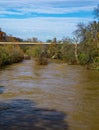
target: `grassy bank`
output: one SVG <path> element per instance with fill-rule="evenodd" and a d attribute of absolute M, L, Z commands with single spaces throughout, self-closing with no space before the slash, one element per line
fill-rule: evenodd
<path fill-rule="evenodd" d="M 23 60 L 24 56 L 23 52 L 18 45 L 2 45 L 4 46 L 0 46 L 0 67 L 11 64 L 19 62 Z"/>
<path fill-rule="evenodd" d="M 37 60 L 35 61 L 39 63 L 38 64 L 44 65 L 42 64 L 48 63 L 47 60 L 49 59 L 53 59 L 60 60 L 61 62 L 74 65 L 77 64 L 83 65 L 87 67 L 87 69 L 98 69 L 99 67 L 99 50 L 94 44 L 88 45 L 82 44 L 78 44 L 76 50 L 77 48 L 76 52 L 77 50 L 77 54 L 78 58 L 77 56 L 76 58 L 75 51 L 75 44 L 68 43 L 64 43 L 62 44 L 58 44 L 42 45 L 35 45 L 31 47 L 28 47 L 25 51 L 25 53 L 31 56 Z M 78 59 L 78 60 L 77 62 L 77 57 Z M 49 60 L 52 61 L 54 60 Z M 45 60 L 46 59 L 46 62 Z"/>

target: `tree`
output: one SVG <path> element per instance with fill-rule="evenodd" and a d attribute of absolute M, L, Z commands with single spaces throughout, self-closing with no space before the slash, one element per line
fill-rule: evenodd
<path fill-rule="evenodd" d="M 32 42 L 36 43 L 37 41 L 38 43 L 38 38 L 37 37 L 33 37 L 32 40 Z"/>
<path fill-rule="evenodd" d="M 49 39 L 45 41 L 48 43 L 51 43 L 52 41 L 53 40 Z"/>
<path fill-rule="evenodd" d="M 77 25 L 77 29 L 72 33 L 78 38 L 79 38 L 79 42 L 81 43 L 85 41 L 87 37 L 86 34 L 87 34 L 86 31 L 87 33 L 86 26 L 82 23 L 78 23 Z"/>
<path fill-rule="evenodd" d="M 73 39 L 75 48 L 75 55 L 76 63 L 79 64 L 78 55 L 78 49 L 79 37 L 75 36 Z"/>
<path fill-rule="evenodd" d="M 72 42 L 73 42 L 71 38 L 67 37 L 64 37 L 61 42 L 67 44 L 72 44 Z"/>
<path fill-rule="evenodd" d="M 1 41 L 6 41 L 6 33 L 2 31 L 1 27 L 0 29 L 0 41 L 3 42 Z"/>
<path fill-rule="evenodd" d="M 93 13 L 96 19 L 98 19 L 99 22 L 99 3 L 96 8 L 95 7 Z"/>
<path fill-rule="evenodd" d="M 57 43 L 57 40 L 55 36 L 52 41 L 52 43 Z"/>

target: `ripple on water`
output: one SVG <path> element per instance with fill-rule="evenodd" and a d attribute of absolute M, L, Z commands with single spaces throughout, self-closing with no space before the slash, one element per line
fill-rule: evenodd
<path fill-rule="evenodd" d="M 22 63 L 16 64 L 4 69 L 4 71 L 0 71 L 0 86 L 1 84 L 0 93 L 0 100 L 2 105 L 0 105 L 1 110 L 0 113 L 0 117 L 1 127 L 5 129 L 0 129 L 1 130 L 12 130 L 10 129 L 27 130 L 40 129 L 63 130 L 61 129 L 67 130 L 65 129 L 74 130 L 99 130 L 99 75 L 99 71 L 90 71 L 86 70 L 81 66 L 70 66 L 63 64 L 50 63 L 48 66 L 35 66 L 33 62 L 30 60 Z M 5 101 L 8 100 L 10 101 Z"/>

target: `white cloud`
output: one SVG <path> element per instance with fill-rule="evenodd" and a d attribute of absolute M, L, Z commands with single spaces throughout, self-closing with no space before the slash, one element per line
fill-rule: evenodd
<path fill-rule="evenodd" d="M 21 1 L 13 0 L 14 1 L 10 0 L 0 0 L 0 7 L 1 5 L 0 12 L 2 7 L 5 11 L 9 11 L 8 12 L 7 14 L 11 14 L 11 9 L 13 14 L 13 12 L 12 8 L 13 9 L 17 11 L 19 11 L 19 13 L 24 14 L 36 12 L 37 13 L 47 13 L 52 14 L 57 13 L 55 14 L 68 13 L 80 11 L 89 11 L 93 10 L 93 8 L 99 3 L 95 0 L 79 0 L 81 1 L 77 0 L 48 0 L 50 1 L 46 0 L 20 0 Z M 1 12 L 4 13 L 5 15 L 5 12 Z"/>
<path fill-rule="evenodd" d="M 80 11 L 89 11 L 94 10 L 92 9 L 96 6 L 86 6 L 84 7 L 73 7 L 61 8 L 47 7 L 44 8 L 42 7 L 35 8 L 35 7 L 26 8 L 28 7 L 19 9 L 17 10 L 19 11 L 23 14 L 35 12 L 38 13 L 54 14 L 61 14 L 68 13 L 72 13 Z"/>
<path fill-rule="evenodd" d="M 0 0 L 0 16 L 6 18 L 0 18 L 0 27 L 2 27 L 7 33 L 8 34 L 12 34 L 19 37 L 26 38 L 34 36 L 38 36 L 41 40 L 44 40 L 50 38 L 56 37 L 61 38 L 64 36 L 66 36 L 71 35 L 72 31 L 74 31 L 76 27 L 76 24 L 80 22 L 87 22 L 91 20 L 88 18 L 80 18 L 80 16 L 75 18 L 60 18 L 60 14 L 65 14 L 78 12 L 85 11 L 92 11 L 94 7 L 98 4 L 98 1 L 96 0 L 19 0 L 21 1 L 13 0 Z M 48 18 L 43 15 L 39 17 L 38 18 L 39 15 L 37 14 L 49 14 L 50 17 Z M 57 14 L 57 18 L 54 17 L 54 15 L 52 19 L 51 14 Z M 27 15 L 28 19 L 24 18 L 25 15 L 26 17 Z"/>
<path fill-rule="evenodd" d="M 64 36 L 71 36 L 71 33 L 75 30 L 76 26 L 76 25 L 78 22 L 82 22 L 85 21 L 85 23 L 89 21 L 89 19 L 85 18 L 86 19 L 82 18 L 31 18 L 27 19 L 1 19 L 0 21 L 0 25 L 3 29 L 3 30 L 7 32 L 8 35 L 9 33 L 15 35 L 13 36 L 18 36 L 23 38 L 26 39 L 26 38 L 36 36 L 40 38 L 38 39 L 45 40 L 49 38 L 57 37 L 58 38 L 62 38 Z"/>
<path fill-rule="evenodd" d="M 16 12 L 9 11 L 3 10 L 1 12 L 0 10 L 0 15 L 10 15 L 8 14 L 13 15 L 22 15 L 20 13 Z"/>

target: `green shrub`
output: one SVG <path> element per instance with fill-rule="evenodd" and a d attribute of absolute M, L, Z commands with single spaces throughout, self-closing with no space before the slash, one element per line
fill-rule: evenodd
<path fill-rule="evenodd" d="M 82 64 L 83 65 L 87 63 L 89 58 L 87 54 L 81 53 L 78 55 L 78 58 L 80 62 L 80 64 Z"/>
<path fill-rule="evenodd" d="M 18 45 L 7 45 L 3 46 L 0 46 L 0 66 L 6 65 L 18 62 L 23 60 L 24 56 L 23 52 L 22 51 Z"/>
<path fill-rule="evenodd" d="M 42 51 L 42 46 L 40 45 L 34 45 L 34 46 L 29 48 L 26 52 L 26 54 L 35 58 L 39 57 Z"/>

